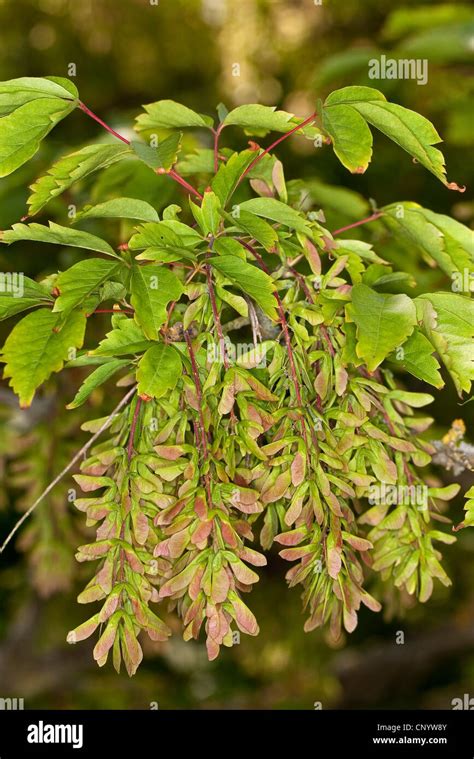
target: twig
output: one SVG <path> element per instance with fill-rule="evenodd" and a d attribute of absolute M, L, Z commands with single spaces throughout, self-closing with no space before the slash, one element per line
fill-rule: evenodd
<path fill-rule="evenodd" d="M 26 521 L 36 508 L 59 482 L 70 470 L 78 460 L 80 460 L 98 438 L 110 425 L 119 412 L 126 404 L 136 391 L 136 386 L 126 394 L 99 429 L 75 455 L 67 465 L 48 486 L 17 522 L 5 540 L 0 548 L 1 555 L 6 547 L 23 523 Z"/>
<path fill-rule="evenodd" d="M 83 102 L 79 102 L 79 108 L 98 123 L 108 132 L 126 144 L 131 146 L 131 141 L 126 138 L 111 127 L 86 106 Z M 165 174 L 172 178 L 186 189 L 197 197 L 202 200 L 203 196 L 185 180 L 173 169 L 168 171 L 164 169 L 158 169 L 156 173 Z"/>
<path fill-rule="evenodd" d="M 203 195 L 189 183 L 177 172 L 173 169 L 168 170 L 164 169 L 158 169 L 156 172 L 157 174 L 171 177 L 175 181 L 181 185 L 182 187 L 202 201 L 203 199 Z"/>
<path fill-rule="evenodd" d="M 96 309 L 96 310 L 86 315 L 88 318 L 93 315 L 98 314 L 115 314 L 126 313 L 133 314 L 136 312 L 132 309 Z"/>
<path fill-rule="evenodd" d="M 378 219 L 384 214 L 381 212 L 375 212 L 370 216 L 358 221 L 338 229 L 333 231 L 332 234 L 334 236 L 342 233 L 351 229 L 370 222 Z"/>
<path fill-rule="evenodd" d="M 279 144 L 286 139 L 292 134 L 301 129 L 311 122 L 315 121 L 317 115 L 316 112 L 306 119 L 274 141 L 271 145 L 256 156 L 256 157 L 243 172 L 238 181 L 236 186 L 238 186 L 244 178 L 265 155 L 269 153 Z"/>
<path fill-rule="evenodd" d="M 79 101 L 79 108 L 98 123 L 111 134 L 126 144 L 130 146 L 130 141 L 126 138 L 120 134 L 108 125 L 93 112 L 83 103 Z"/>

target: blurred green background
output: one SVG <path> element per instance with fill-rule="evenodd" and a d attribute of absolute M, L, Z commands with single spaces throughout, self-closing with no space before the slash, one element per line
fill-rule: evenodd
<path fill-rule="evenodd" d="M 471 189 L 474 183 L 473 141 L 473 13 L 465 3 L 393 3 L 389 0 L 323 0 L 322 5 L 308 0 L 82 0 L 0 0 L 0 80 L 23 76 L 68 76 L 73 69 L 82 101 L 125 134 L 143 104 L 169 97 L 202 112 L 213 113 L 219 101 L 230 107 L 247 102 L 277 105 L 304 118 L 332 89 L 351 84 L 375 85 L 394 101 L 419 111 L 432 120 L 443 138 L 449 178 Z M 474 692 L 474 592 L 472 586 L 474 533 L 460 532 L 458 543 L 445 549 L 446 565 L 454 586 L 449 589 L 438 586 L 429 604 L 407 607 L 403 616 L 390 616 L 397 603 L 387 597 L 385 615 L 362 611 L 358 630 L 332 648 L 322 631 L 305 635 L 298 590 L 288 591 L 283 577 L 288 566 L 274 553 L 250 599 L 262 629 L 257 639 L 242 636 L 241 643 L 208 664 L 203 645 L 181 641 L 178 623 L 169 618 L 176 634 L 167 645 L 144 642 L 146 658 L 135 678 L 118 677 L 109 665 L 100 671 L 92 661 L 90 641 L 73 648 L 65 643 L 66 632 L 82 620 L 85 612 L 74 600 L 88 576 L 74 562 L 74 547 L 83 540 L 84 526 L 66 497 L 73 481 L 67 478 L 42 505 L 0 564 L 0 697 L 23 697 L 27 708 L 167 708 L 323 708 L 451 708 L 451 699 Z M 89 407 L 69 413 L 63 410 L 81 379 L 80 369 L 55 377 L 30 411 L 21 413 L 11 405 L 4 381 L 0 396 L 0 535 L 5 535 L 20 513 L 65 464 L 85 438 L 79 424 L 112 408 L 111 390 L 96 392 Z M 327 148 L 316 151 L 307 141 L 291 138 L 280 147 L 287 178 L 310 177 L 352 189 L 380 204 L 410 199 L 471 225 L 474 212 L 472 196 L 451 193 L 386 139 L 376 137 L 373 163 L 363 177 L 348 174 Z M 54 131 L 33 161 L 0 184 L 0 228 L 6 228 L 24 216 L 28 185 L 50 166 L 55 157 L 102 136 L 97 125 L 78 111 Z M 179 198 L 179 191 L 165 178 L 152 175 L 144 190 L 142 177 L 124 178 L 110 170 L 94 190 L 95 198 L 115 191 L 151 200 L 159 208 Z M 368 60 L 380 55 L 429 59 L 429 83 L 420 86 L 415 80 L 369 80 Z M 0 252 L 0 268 L 20 270 L 33 277 L 72 263 L 67 253 L 16 245 L 14 266 L 9 251 Z M 437 419 L 431 435 L 439 438 L 457 416 L 472 422 L 472 403 L 462 406 L 449 383 L 429 412 Z M 66 218 L 68 196 L 51 204 L 45 217 Z M 222 144 L 245 147 L 245 138 L 232 130 Z M 355 220 L 343 212 L 327 219 L 335 225 Z M 450 508 L 454 522 L 461 521 L 462 499 Z M 448 483 L 452 479 L 445 471 L 432 471 Z M 88 185 L 79 200 L 91 199 Z M 464 490 L 470 485 L 468 476 L 461 478 Z M 97 321 L 98 334 L 108 324 Z M 1 326 L 1 340 L 10 327 Z"/>

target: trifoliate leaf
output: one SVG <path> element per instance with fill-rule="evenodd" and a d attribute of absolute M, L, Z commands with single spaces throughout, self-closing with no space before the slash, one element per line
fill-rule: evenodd
<path fill-rule="evenodd" d="M 347 306 L 347 313 L 357 326 L 357 341 L 356 352 L 358 356 L 364 360 L 369 371 L 374 371 L 391 352 L 403 343 L 412 332 L 416 324 L 416 309 L 412 300 L 406 295 L 392 295 L 378 293 L 363 284 L 358 284 L 352 287 L 352 303 Z"/>
<path fill-rule="evenodd" d="M 463 392 L 469 393 L 474 376 L 474 301 L 467 297 L 455 293 L 443 292 L 419 295 L 415 300 L 418 318 L 422 323 L 422 328 L 427 337 L 438 352 L 439 356 L 447 368 L 454 382 L 459 395 Z"/>
<path fill-rule="evenodd" d="M 167 316 L 166 307 L 171 300 L 178 300 L 183 292 L 183 286 L 175 274 L 162 266 L 153 264 L 142 266 L 134 265 L 132 269 L 131 286 L 131 303 L 135 310 L 135 319 L 141 327 L 146 337 L 151 340 L 158 340 L 160 327 L 165 323 Z"/>
<path fill-rule="evenodd" d="M 53 222 L 49 222 L 49 227 L 36 223 L 26 224 L 19 223 L 13 225 L 11 230 L 6 230 L 0 234 L 0 243 L 10 244 L 14 242 L 26 240 L 50 243 L 70 247 L 77 247 L 103 253 L 117 258 L 121 258 L 114 251 L 108 243 L 100 238 L 87 232 L 72 229 L 58 225 Z"/>
<path fill-rule="evenodd" d="M 159 398 L 165 395 L 176 386 L 178 380 L 182 373 L 182 368 L 181 359 L 178 351 L 172 345 L 158 344 L 147 350 L 143 357 L 140 359 L 137 370 L 138 392 L 139 396 L 144 396 L 152 398 Z"/>
<path fill-rule="evenodd" d="M 61 324 L 62 314 L 56 314 L 47 309 L 39 309 L 26 316 L 14 327 L 6 341 L 1 352 L 1 360 L 5 363 L 4 378 L 10 378 L 10 385 L 19 397 L 21 407 L 26 407 L 30 405 L 37 388 L 45 382 L 52 373 L 60 371 L 65 361 L 75 349 L 82 346 L 87 318 L 79 312 L 73 312 L 64 324 Z"/>
<path fill-rule="evenodd" d="M 28 199 L 29 215 L 34 215 L 40 210 L 52 199 L 58 196 L 77 181 L 83 179 L 98 170 L 106 168 L 132 154 L 132 152 L 128 146 L 123 144 L 101 144 L 87 146 L 56 161 L 46 174 L 38 179 L 31 187 L 32 192 Z"/>

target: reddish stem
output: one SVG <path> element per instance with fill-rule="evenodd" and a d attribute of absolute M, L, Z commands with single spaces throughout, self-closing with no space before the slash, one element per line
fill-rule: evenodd
<path fill-rule="evenodd" d="M 89 317 L 96 314 L 105 314 L 112 313 L 110 314 L 120 313 L 124 313 L 135 314 L 134 310 L 130 309 L 98 309 L 93 312 L 89 314 L 87 314 L 87 317 Z"/>
<path fill-rule="evenodd" d="M 370 222 L 379 218 L 383 215 L 382 212 L 375 212 L 370 216 L 361 220 L 348 225 L 334 231 L 332 232 L 332 236 L 340 234 L 351 229 Z"/>
<path fill-rule="evenodd" d="M 105 129 L 111 134 L 119 139 L 126 144 L 130 146 L 130 141 L 119 133 L 109 126 L 93 112 L 83 103 L 79 102 L 80 109 L 97 122 Z"/>
<path fill-rule="evenodd" d="M 324 325 L 320 325 L 320 331 L 327 346 L 330 354 L 333 358 L 335 354 L 335 352 L 334 347 L 329 336 L 329 334 L 325 326 Z"/>
<path fill-rule="evenodd" d="M 203 195 L 182 177 L 173 169 L 168 172 L 163 172 L 159 170 L 157 173 L 165 173 L 177 182 L 184 188 L 189 192 L 197 197 L 201 200 L 203 200 Z"/>
<path fill-rule="evenodd" d="M 80 109 L 98 123 L 111 134 L 119 139 L 127 145 L 131 144 L 129 140 L 109 126 L 83 103 L 79 102 Z M 202 200 L 203 196 L 173 169 L 168 172 L 159 169 L 157 173 L 162 173 L 167 174 L 180 184 L 186 189 L 197 197 Z"/>
<path fill-rule="evenodd" d="M 262 151 L 249 165 L 243 172 L 238 181 L 236 186 L 238 186 L 244 178 L 265 155 L 269 153 L 279 144 L 291 135 L 311 122 L 314 121 L 317 115 L 316 112 L 309 117 L 274 141 L 270 146 Z"/>
<path fill-rule="evenodd" d="M 138 395 L 136 402 L 134 413 L 130 430 L 127 452 L 128 462 L 130 462 L 133 454 L 133 447 L 135 434 L 142 400 Z"/>

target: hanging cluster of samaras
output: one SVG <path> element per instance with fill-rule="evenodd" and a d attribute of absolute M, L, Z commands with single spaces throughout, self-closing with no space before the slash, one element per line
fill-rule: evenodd
<path fill-rule="evenodd" d="M 100 602 L 100 610 L 67 636 L 72 644 L 99 632 L 93 658 L 102 666 L 111 654 L 115 667 L 134 674 L 143 656 L 138 637 L 143 630 L 156 642 L 168 638 L 169 613 L 182 619 L 185 640 L 205 635 L 210 660 L 244 634 L 257 635 L 258 625 L 247 597 L 271 548 L 290 563 L 288 585 L 302 587 L 307 631 L 327 624 L 334 639 L 355 629 L 361 604 L 376 612 L 384 598 L 392 609 L 412 595 L 426 602 L 436 579 L 449 586 L 435 542 L 453 543 L 453 533 L 435 527 L 449 522 L 442 503 L 457 494 L 459 486 L 440 487 L 432 473 L 419 475 L 435 451 L 424 434 L 432 420 L 416 411 L 434 400 L 428 393 L 407 391 L 402 384 L 404 373 L 438 389 L 443 387 L 442 363 L 460 395 L 469 391 L 473 377 L 472 341 L 474 320 L 470 292 L 452 288 L 410 296 L 413 274 L 396 270 L 383 254 L 388 237 L 422 267 L 437 266 L 447 285 L 472 267 L 469 231 L 456 221 L 409 202 L 390 205 L 331 233 L 324 217 L 324 201 L 340 209 L 341 191 L 315 181 L 285 180 L 282 162 L 253 142 L 240 153 L 218 145 L 224 128 L 237 125 L 256 137 L 273 130 L 331 144 L 340 161 L 353 172 L 364 172 L 371 158 L 373 125 L 395 141 L 447 185 L 442 154 L 431 146 L 440 140 L 433 126 L 421 116 L 389 102 L 377 90 L 357 86 L 337 91 L 306 121 L 258 104 L 218 110 L 218 123 L 170 100 L 153 103 L 138 119 L 138 130 L 149 140 L 132 142 L 106 127 L 121 142 L 90 145 L 61 159 L 33 185 L 28 207 L 32 216 L 80 179 L 113 164 L 113 188 L 145 167 L 140 182 L 175 181 L 189 197 L 159 210 L 134 197 L 115 197 L 82 209 L 68 225 L 17 224 L 0 234 L 0 242 L 31 241 L 81 248 L 95 254 L 40 282 L 25 279 L 23 297 L 0 296 L 1 318 L 30 310 L 13 328 L 1 352 L 6 376 L 25 407 L 52 373 L 68 367 L 93 367 L 68 408 L 75 409 L 117 373 L 129 399 L 113 417 L 107 437 L 92 448 L 75 479 L 86 495 L 75 501 L 97 538 L 78 549 L 77 560 L 99 562 L 96 572 L 79 597 L 79 603 Z M 76 107 L 96 118 L 78 99 L 73 84 L 58 79 L 22 80 L 0 84 L 7 115 L 0 118 L 1 173 L 9 173 L 32 155 L 31 141 L 21 149 L 9 136 L 27 116 L 35 117 L 38 143 L 59 119 Z M 98 345 L 83 346 L 88 317 L 110 310 L 110 329 Z M 211 130 L 214 148 L 198 146 L 184 154 L 180 129 Z M 74 225 L 85 223 L 93 231 L 120 218 L 121 237 L 112 243 Z M 338 235 L 366 221 L 375 232 L 379 246 Z M 474 524 L 474 491 L 470 491 L 464 525 Z M 91 434 L 101 430 L 106 418 L 82 425 Z M 368 206 L 348 192 L 342 203 Z"/>
<path fill-rule="evenodd" d="M 68 636 L 71 643 L 88 636 L 102 623 L 107 623 L 93 653 L 101 665 L 112 647 L 117 668 L 121 652 L 129 672 L 134 672 L 142 656 L 136 636 L 141 628 L 154 640 L 164 640 L 170 631 L 149 607 L 168 599 L 183 621 L 185 639 L 196 638 L 205 627 L 209 658 L 217 656 L 220 645 L 232 646 L 234 629 L 254 636 L 259 629 L 245 598 L 259 577 L 254 568 L 267 564 L 265 557 L 255 546 L 268 549 L 276 542 L 284 559 L 295 563 L 286 576 L 290 586 L 302 584 L 308 631 L 328 621 L 333 636 L 338 638 L 342 624 L 349 633 L 355 628 L 361 603 L 377 612 L 381 605 L 364 588 L 363 565 L 424 601 L 430 596 L 434 578 L 450 584 L 433 541 L 453 542 L 453 536 L 433 528 L 432 517 L 447 521 L 435 511 L 434 498 L 448 499 L 457 492 L 457 487 L 426 489 L 415 468 L 429 463 L 432 446 L 417 437 L 432 421 L 415 415 L 412 409 L 430 402 L 429 395 L 401 391 L 389 377 L 350 367 L 351 344 L 344 331 L 344 300 L 336 297 L 346 285 L 334 286 L 327 301 L 322 290 L 319 305 L 308 304 L 298 282 L 292 282 L 286 293 L 285 309 L 299 336 L 292 339 L 292 355 L 300 382 L 300 402 L 296 399 L 287 346 L 278 339 L 263 341 L 266 367 L 255 370 L 256 362 L 262 363 L 262 351 L 251 350 L 227 368 L 214 358 L 218 351 L 208 299 L 204 295 L 195 355 L 201 388 L 196 389 L 190 363 L 183 361 L 183 373 L 166 397 L 140 403 L 132 457 L 126 450 L 138 399 L 115 421 L 112 438 L 98 446 L 75 479 L 84 491 L 100 490 L 100 496 L 77 499 L 76 506 L 87 514 L 89 526 L 99 523 L 96 542 L 79 547 L 78 561 L 101 559 L 100 568 L 78 600 L 82 602 L 105 600 L 101 611 Z M 322 301 L 332 309 L 327 329 L 322 328 Z M 407 493 L 401 503 L 386 496 L 394 487 Z M 377 483 L 369 509 L 366 498 Z"/>

